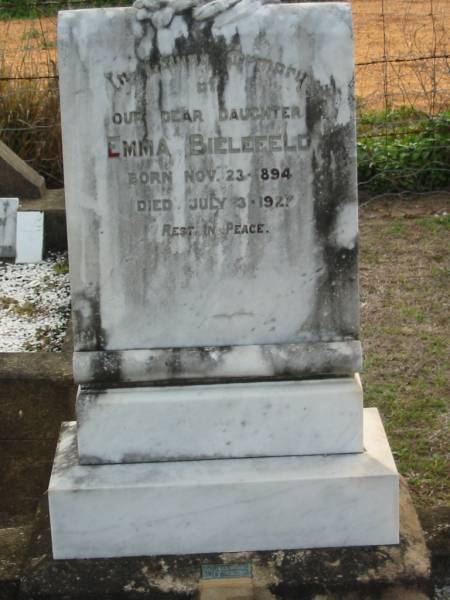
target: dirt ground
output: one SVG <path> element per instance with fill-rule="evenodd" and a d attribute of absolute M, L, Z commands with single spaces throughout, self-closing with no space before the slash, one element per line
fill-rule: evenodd
<path fill-rule="evenodd" d="M 356 86 L 357 95 L 366 107 L 382 108 L 387 100 L 395 105 L 408 105 L 419 106 L 432 112 L 450 105 L 450 74 L 449 59 L 442 58 L 433 60 L 400 62 L 385 64 L 360 64 L 382 61 L 384 56 L 401 60 L 416 57 L 450 54 L 450 0 L 352 0 L 355 36 L 355 57 L 357 65 Z M 12 76 L 53 75 L 56 71 L 56 17 L 36 19 L 0 21 L 0 65 L 2 56 Z"/>

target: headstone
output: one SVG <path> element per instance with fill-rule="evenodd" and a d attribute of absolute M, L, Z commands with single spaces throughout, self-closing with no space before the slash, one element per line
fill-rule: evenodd
<path fill-rule="evenodd" d="M 0 196 L 16 196 L 20 198 L 34 199 L 41 198 L 46 188 L 44 178 L 41 176 L 6 145 L 0 141 Z"/>
<path fill-rule="evenodd" d="M 208 19 L 188 27 L 184 13 L 175 16 L 170 26 L 156 31 L 149 20 L 136 21 L 136 10 L 64 13 L 59 24 L 62 117 L 70 243 L 73 259 L 73 302 L 84 318 L 75 320 L 75 351 L 82 352 L 160 348 L 340 342 L 342 354 L 359 336 L 359 310 L 357 271 L 357 215 L 351 26 L 349 8 L 262 6 L 243 16 L 238 6 L 212 20 Z M 292 31 L 289 42 L 282 43 L 287 21 Z M 353 368 L 359 368 L 359 356 L 355 356 Z M 83 45 L 83 62 L 76 52 Z"/>
<path fill-rule="evenodd" d="M 16 262 L 17 263 L 37 263 L 42 261 L 43 255 L 44 227 L 44 215 L 42 211 L 22 211 L 17 213 Z"/>
<path fill-rule="evenodd" d="M 16 232 L 17 218 L 18 198 L 0 198 L 0 258 L 14 258 L 16 254 Z"/>
<path fill-rule="evenodd" d="M 362 392 L 357 373 L 361 369 L 357 269 L 357 202 L 352 43 L 350 6 L 339 3 L 273 5 L 250 0 L 197 4 L 192 0 L 176 0 L 164 7 L 138 0 L 133 8 L 61 12 L 58 27 L 63 139 L 75 342 L 74 375 L 80 386 L 77 401 L 77 424 L 64 426 L 48 495 L 55 557 L 111 556 L 393 543 L 398 540 L 398 476 L 376 410 L 366 411 L 363 430 Z"/>

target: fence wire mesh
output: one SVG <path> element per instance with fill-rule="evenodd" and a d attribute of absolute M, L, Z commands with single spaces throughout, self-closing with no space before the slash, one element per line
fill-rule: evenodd
<path fill-rule="evenodd" d="M 354 26 L 356 71 L 355 84 L 358 109 L 359 187 L 374 192 L 448 188 L 450 180 L 450 0 L 351 0 Z M 131 0 L 104 1 L 100 0 L 0 0 L 0 138 L 46 178 L 50 187 L 63 186 L 62 154 L 59 115 L 58 78 L 56 48 L 56 16 L 59 9 L 131 5 Z M 380 169 L 378 164 L 380 159 L 384 166 Z"/>

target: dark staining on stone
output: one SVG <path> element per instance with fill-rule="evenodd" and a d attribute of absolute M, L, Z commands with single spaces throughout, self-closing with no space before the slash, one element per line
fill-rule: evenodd
<path fill-rule="evenodd" d="M 204 347 L 182 348 L 175 348 L 171 349 L 169 358 L 165 360 L 165 365 L 168 371 L 168 376 L 178 379 L 183 378 L 183 374 L 197 370 L 201 369 L 204 374 L 210 374 L 210 378 L 214 378 L 214 371 L 222 361 L 224 355 L 231 351 L 232 347 L 225 346 L 221 347 Z M 213 352 L 215 356 L 212 356 Z"/>
<path fill-rule="evenodd" d="M 139 61 L 137 68 L 138 77 L 136 79 L 137 83 L 136 92 L 137 109 L 142 115 L 142 125 L 144 129 L 144 134 L 143 139 L 148 141 L 148 131 L 147 108 L 148 107 L 147 100 L 147 86 L 148 74 L 145 66 Z"/>
<path fill-rule="evenodd" d="M 100 381 L 103 383 L 108 383 L 112 384 L 116 382 L 120 382 L 122 380 L 121 357 L 120 352 L 116 351 L 110 351 L 106 352 L 98 352 L 92 356 L 91 363 L 90 362 L 91 367 L 92 379 L 95 381 Z"/>
<path fill-rule="evenodd" d="M 163 100 L 163 89 L 162 80 L 160 79 L 158 83 L 158 106 L 161 113 L 164 109 Z"/>
<path fill-rule="evenodd" d="M 102 328 L 100 302 L 100 292 L 97 287 L 94 294 L 80 293 L 75 295 L 73 299 L 74 332 L 75 336 L 75 348 L 78 350 L 88 350 L 93 351 L 103 349 L 107 342 L 107 336 L 106 331 Z M 88 311 L 89 317 L 83 315 Z M 87 306 L 90 309 L 86 310 Z"/>
<path fill-rule="evenodd" d="M 188 57 L 196 56 L 199 65 L 202 56 L 207 56 L 211 66 L 213 76 L 217 78 L 217 88 L 218 102 L 220 109 L 225 107 L 224 93 L 229 78 L 227 62 L 228 53 L 234 50 L 240 50 L 240 39 L 237 31 L 228 45 L 223 36 L 215 37 L 211 31 L 215 20 L 211 19 L 201 25 L 193 20 L 192 13 L 192 8 L 182 15 L 187 27 L 188 32 L 187 36 L 179 36 L 175 41 L 176 55 Z M 147 36 L 151 27 L 154 42 L 149 58 L 145 60 L 138 59 L 138 80 L 142 81 L 142 89 L 136 91 L 140 111 L 143 115 L 143 122 L 146 129 L 144 139 L 148 139 L 147 126 L 147 103 L 146 98 L 147 78 L 146 65 L 149 64 L 152 70 L 160 70 L 161 55 L 156 40 L 156 29 L 147 21 L 144 26 Z M 162 93 L 162 81 L 159 82 L 158 101 L 159 109 L 163 110 Z M 138 57 L 137 46 L 140 40 L 136 39 L 135 53 Z"/>
<path fill-rule="evenodd" d="M 307 93 L 306 97 L 305 110 L 305 116 L 307 131 L 311 133 L 314 129 L 320 122 L 324 115 L 325 111 L 325 104 L 324 99 L 321 95 L 310 89 Z"/>
<path fill-rule="evenodd" d="M 335 240 L 335 231 L 339 212 L 346 203 L 353 200 L 354 176 L 348 159 L 349 149 L 347 141 L 352 139 L 351 125 L 337 125 L 324 133 L 319 147 L 320 154 L 319 159 L 313 152 L 312 167 L 313 172 L 314 216 L 315 231 L 319 247 L 322 249 L 325 268 L 317 291 L 315 313 L 317 330 L 333 331 L 339 338 L 358 337 L 357 300 L 357 244 L 350 248 L 339 247 Z"/>
<path fill-rule="evenodd" d="M 319 278 L 315 302 L 311 309 L 309 317 L 297 333 L 308 330 L 317 331 L 319 340 L 346 339 L 357 338 L 359 332 L 357 290 L 357 244 L 350 248 L 339 247 L 336 241 L 336 227 L 340 211 L 348 202 L 356 202 L 356 191 L 355 168 L 352 156 L 351 144 L 354 140 L 354 125 L 352 121 L 345 124 L 336 124 L 339 102 L 340 92 L 332 76 L 329 85 L 322 86 L 318 81 L 309 80 L 306 101 L 306 122 L 310 138 L 320 140 L 312 152 L 311 167 L 313 176 L 314 224 L 317 247 L 321 249 L 324 268 Z"/>
<path fill-rule="evenodd" d="M 148 453 L 128 452 L 123 454 L 121 458 L 120 463 L 126 463 L 124 464 L 135 463 L 142 463 L 155 462 L 153 461 L 160 462 L 164 462 L 164 459 L 152 454 Z"/>
<path fill-rule="evenodd" d="M 182 368 L 181 351 L 177 348 L 172 348 L 169 358 L 165 361 L 165 365 L 168 371 L 168 375 L 175 377 L 181 373 L 183 369 Z"/>
<path fill-rule="evenodd" d="M 150 66 L 154 69 L 159 68 L 160 64 L 161 55 L 157 43 L 153 43 L 152 48 L 152 50 L 149 59 Z M 154 39 L 156 39 L 156 30 L 154 33 Z M 148 26 L 152 27 L 150 24 Z"/>
<path fill-rule="evenodd" d="M 79 463 L 82 465 L 93 465 L 110 464 L 114 464 L 109 461 L 105 460 L 102 459 L 102 458 L 92 455 L 85 454 L 81 454 L 79 457 Z"/>
<path fill-rule="evenodd" d="M 297 91 L 300 91 L 306 78 L 307 78 L 307 73 L 303 73 L 301 77 L 298 82 L 297 89 Z"/>
<path fill-rule="evenodd" d="M 121 463 L 149 463 L 147 462 L 163 463 L 176 461 L 177 462 L 183 462 L 197 460 L 211 460 L 224 458 L 221 453 L 214 453 L 205 455 L 199 454 L 192 455 L 188 454 L 181 454 L 170 457 L 163 455 L 152 453 L 145 454 L 145 453 L 137 453 L 128 452 L 122 458 Z"/>
<path fill-rule="evenodd" d="M 89 388 L 83 385 L 78 389 L 80 389 L 79 393 L 76 399 L 76 411 L 78 427 L 79 429 L 85 421 L 86 415 L 88 411 L 91 407 L 95 407 L 98 402 L 100 397 L 104 394 L 104 389 Z"/>
<path fill-rule="evenodd" d="M 208 56 L 214 77 L 217 77 L 218 83 L 217 90 L 219 105 L 220 108 L 225 108 L 224 97 L 225 88 L 229 78 L 227 64 L 227 56 L 230 51 L 240 49 L 240 40 L 238 32 L 233 37 L 229 45 L 223 36 L 215 37 L 212 32 L 214 21 L 210 20 L 204 24 L 200 25 L 193 21 L 191 13 L 187 12 L 184 16 L 188 31 L 188 37 L 180 36 L 175 41 L 176 50 L 179 56 L 189 56 L 196 55 L 199 62 L 202 55 Z"/>
<path fill-rule="evenodd" d="M 226 83 L 228 82 L 227 55 L 228 48 L 224 37 L 221 36 L 215 40 L 215 43 L 210 29 L 209 32 L 211 42 L 209 57 L 213 71 L 214 76 L 218 77 L 218 94 L 219 108 L 225 108 L 224 95 Z M 212 23 L 210 25 L 212 28 Z"/>
<path fill-rule="evenodd" d="M 333 75 L 331 75 L 330 78 L 330 84 L 331 88 L 333 91 L 333 93 L 336 93 L 336 84 L 335 79 Z"/>
<path fill-rule="evenodd" d="M 232 346 L 215 347 L 165 348 L 161 356 L 152 356 L 143 362 L 143 372 L 134 380 L 128 375 L 121 371 L 121 351 L 111 351 L 97 354 L 95 366 L 91 370 L 91 381 L 81 389 L 83 393 L 92 397 L 92 401 L 96 402 L 102 393 L 106 383 L 109 388 L 132 387 L 164 387 L 170 385 L 198 385 L 212 383 L 272 380 L 287 378 L 301 379 L 318 373 L 338 375 L 347 375 L 353 373 L 358 363 L 358 358 L 355 350 L 341 352 L 324 344 L 290 344 L 281 346 L 265 345 L 261 346 L 265 364 L 271 367 L 271 373 L 265 376 L 249 377 L 219 375 L 225 356 L 234 350 Z M 90 401 L 83 398 L 83 404 Z"/>

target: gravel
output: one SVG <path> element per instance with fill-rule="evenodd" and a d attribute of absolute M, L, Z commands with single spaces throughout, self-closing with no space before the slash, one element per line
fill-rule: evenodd
<path fill-rule="evenodd" d="M 49 351 L 57 351 L 61 350 L 70 313 L 70 293 L 67 258 L 67 254 L 54 254 L 41 263 L 35 264 L 16 264 L 0 262 L 0 352 Z"/>

